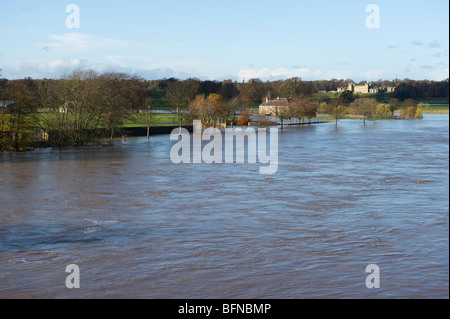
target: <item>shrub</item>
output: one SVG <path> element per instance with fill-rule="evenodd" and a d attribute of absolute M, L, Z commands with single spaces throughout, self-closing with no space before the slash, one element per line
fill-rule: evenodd
<path fill-rule="evenodd" d="M 393 109 L 392 109 L 391 105 L 387 104 L 379 104 L 376 108 L 376 116 L 381 117 L 391 117 L 393 113 Z"/>

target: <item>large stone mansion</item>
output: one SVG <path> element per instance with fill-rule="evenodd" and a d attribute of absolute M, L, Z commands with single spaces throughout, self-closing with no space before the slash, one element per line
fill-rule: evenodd
<path fill-rule="evenodd" d="M 357 93 L 367 94 L 368 93 L 383 93 L 388 92 L 386 93 L 394 92 L 396 88 L 394 87 L 377 88 L 367 83 L 363 85 L 357 85 L 353 83 L 349 83 L 347 87 L 342 87 L 337 89 L 339 90 L 335 91 L 333 91 L 338 93 L 346 91 L 350 91 L 356 94 Z"/>

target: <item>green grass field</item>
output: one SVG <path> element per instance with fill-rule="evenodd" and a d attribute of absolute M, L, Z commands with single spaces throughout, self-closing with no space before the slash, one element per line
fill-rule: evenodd
<path fill-rule="evenodd" d="M 341 93 L 333 93 L 329 92 L 331 93 L 314 93 L 311 95 L 311 99 L 316 100 L 321 100 L 326 98 L 329 99 L 335 99 L 339 97 Z M 356 93 L 355 96 L 357 98 L 376 98 L 377 94 L 373 93 L 369 93 L 365 94 L 361 93 Z M 392 98 L 392 93 L 384 93 L 383 96 L 383 100 L 387 102 L 388 100 Z"/>
<path fill-rule="evenodd" d="M 449 106 L 448 104 L 446 105 L 431 105 L 423 112 L 426 114 L 449 114 Z"/>
<path fill-rule="evenodd" d="M 448 107 L 449 102 L 449 98 L 417 98 L 416 101 L 429 104 L 443 105 L 447 105 Z"/>
<path fill-rule="evenodd" d="M 154 110 L 162 110 L 167 109 L 170 107 L 167 100 L 166 95 L 166 91 L 152 91 L 149 93 L 149 97 L 153 100 L 152 101 L 151 103 Z"/>
<path fill-rule="evenodd" d="M 176 116 L 175 114 L 154 114 L 153 117 L 154 126 L 169 126 L 176 125 L 177 121 Z M 123 127 L 141 127 L 146 126 L 145 122 L 145 115 L 141 114 L 134 114 L 131 118 L 127 118 L 124 123 Z"/>
<path fill-rule="evenodd" d="M 153 114 L 153 118 L 154 126 L 167 126 L 176 125 L 177 121 L 175 114 Z M 142 127 L 146 126 L 145 115 L 143 114 L 133 114 L 133 115 L 125 117 L 123 127 Z M 39 119 L 41 121 L 41 125 L 43 125 L 45 121 L 45 117 L 50 116 L 56 116 L 53 114 L 49 114 L 41 113 Z"/>

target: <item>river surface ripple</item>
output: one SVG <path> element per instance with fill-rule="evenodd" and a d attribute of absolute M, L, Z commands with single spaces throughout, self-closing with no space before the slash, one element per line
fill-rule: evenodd
<path fill-rule="evenodd" d="M 378 121 L 364 125 L 359 121 L 341 121 L 336 129 L 332 123 L 300 127 L 288 127 L 279 132 L 279 169 L 275 175 L 259 175 L 260 164 L 173 164 L 168 155 L 173 144 L 168 135 L 153 136 L 149 145 L 145 138 L 131 139 L 125 143 L 98 149 L 38 150 L 29 153 L 0 155 L 0 298 L 363 298 L 449 298 L 449 115 L 426 115 L 423 121 Z M 66 289 L 66 270 L 68 264 L 78 264 L 81 274 L 81 289 Z M 369 263 L 380 267 L 381 289 L 368 289 L 365 283 Z"/>

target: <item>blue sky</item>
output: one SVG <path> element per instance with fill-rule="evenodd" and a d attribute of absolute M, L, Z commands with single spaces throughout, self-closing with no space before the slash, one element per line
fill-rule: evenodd
<path fill-rule="evenodd" d="M 400 78 L 441 80 L 449 77 L 449 5 L 447 0 L 409 1 L 347 0 L 336 1 L 266 0 L 215 1 L 195 0 L 130 0 L 126 1 L 82 0 L 0 0 L 0 67 L 2 76 L 10 79 L 27 77 L 38 78 L 57 78 L 79 67 L 90 67 L 100 72 L 115 71 L 134 73 L 147 79 L 196 77 L 202 79 L 231 79 L 240 81 L 258 77 L 263 80 L 285 79 L 298 76 L 306 80 L 351 79 L 356 81 Z M 76 4 L 80 10 L 80 28 L 68 28 L 66 6 Z M 380 10 L 380 28 L 367 28 L 366 20 L 372 12 L 366 12 L 366 7 L 374 3 Z"/>

